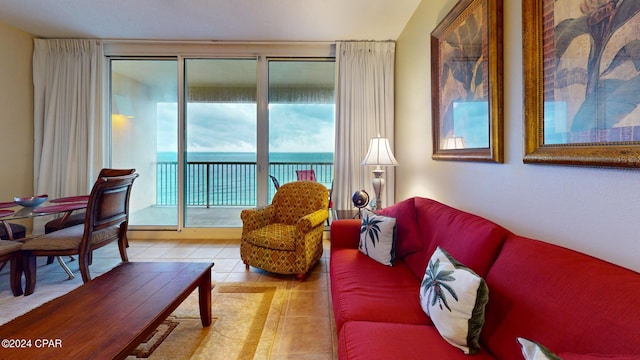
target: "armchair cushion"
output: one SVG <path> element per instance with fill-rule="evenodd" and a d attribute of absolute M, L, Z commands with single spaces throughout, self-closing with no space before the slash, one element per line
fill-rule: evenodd
<path fill-rule="evenodd" d="M 245 240 L 254 245 L 279 250 L 287 250 L 291 251 L 295 249 L 295 243 L 290 240 L 294 238 L 296 230 L 296 226 L 277 223 L 275 224 L 270 224 L 249 232 L 245 236 Z"/>

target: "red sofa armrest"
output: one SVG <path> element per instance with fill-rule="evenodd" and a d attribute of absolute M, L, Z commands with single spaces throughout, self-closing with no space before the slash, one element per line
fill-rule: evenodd
<path fill-rule="evenodd" d="M 341 219 L 332 221 L 330 229 L 330 234 L 331 248 L 357 248 L 359 243 L 361 220 L 359 219 Z"/>

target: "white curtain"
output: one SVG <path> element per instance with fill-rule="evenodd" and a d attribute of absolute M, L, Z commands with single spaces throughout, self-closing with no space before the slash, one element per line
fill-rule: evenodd
<path fill-rule="evenodd" d="M 337 88 L 336 93 L 336 143 L 334 165 L 334 183 L 332 196 L 335 210 L 343 210 L 354 209 L 350 198 L 354 191 L 364 189 L 373 200 L 374 193 L 371 183 L 373 176 L 371 167 L 360 165 L 368 150 L 370 139 L 379 135 L 388 138 L 393 150 L 394 142 L 394 78 L 395 42 L 391 41 L 380 42 L 368 41 L 338 41 L 336 45 Z M 381 197 L 384 208 L 394 203 L 395 184 L 393 167 L 386 167 L 384 177 L 386 184 Z"/>
<path fill-rule="evenodd" d="M 53 39 L 55 40 L 35 39 L 33 59 L 34 103 L 34 189 L 36 194 L 48 193 L 49 198 L 86 194 L 90 191 L 94 176 L 102 166 L 102 76 L 103 52 L 101 43 L 96 40 Z"/>

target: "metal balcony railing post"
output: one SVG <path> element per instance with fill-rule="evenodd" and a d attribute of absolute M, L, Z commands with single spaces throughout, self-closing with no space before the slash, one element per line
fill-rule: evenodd
<path fill-rule="evenodd" d="M 205 192 L 204 200 L 206 208 L 219 205 L 230 206 L 255 206 L 256 182 L 254 178 L 256 171 L 256 162 L 188 162 L 187 166 L 185 183 L 187 188 L 185 199 L 186 205 L 202 206 L 203 199 L 201 195 L 201 191 Z M 313 163 L 295 162 L 271 162 L 269 166 L 269 174 L 274 174 L 281 184 L 297 180 L 295 170 L 312 168 L 316 171 L 317 181 L 322 183 L 329 187 L 333 177 L 333 163 L 317 162 Z M 157 186 L 156 205 L 177 206 L 177 162 L 158 162 L 157 167 Z M 206 174 L 202 174 L 203 165 L 206 170 Z M 216 169 L 220 170 L 216 176 Z M 269 194 L 274 195 L 271 189 Z"/>
<path fill-rule="evenodd" d="M 210 163 L 207 163 L 206 166 L 206 186 L 205 190 L 206 194 L 206 207 L 209 208 L 210 208 L 210 200 L 209 196 L 210 182 Z"/>

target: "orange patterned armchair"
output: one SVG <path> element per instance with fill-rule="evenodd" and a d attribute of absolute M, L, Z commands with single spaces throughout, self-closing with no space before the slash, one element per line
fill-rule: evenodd
<path fill-rule="evenodd" d="M 263 208 L 247 209 L 241 212 L 243 228 L 240 251 L 242 259 L 248 270 L 250 265 L 270 272 L 282 274 L 296 274 L 299 280 L 303 280 L 309 271 L 319 260 L 323 251 L 322 241 L 324 228 L 324 223 L 328 217 L 328 189 L 320 183 L 311 181 L 296 181 L 283 184 L 275 194 L 271 204 Z"/>

